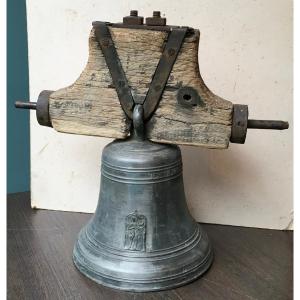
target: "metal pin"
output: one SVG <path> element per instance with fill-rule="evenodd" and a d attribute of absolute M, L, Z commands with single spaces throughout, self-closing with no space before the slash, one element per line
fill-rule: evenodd
<path fill-rule="evenodd" d="M 36 102 L 28 102 L 16 101 L 15 103 L 15 107 L 18 108 L 27 109 L 31 109 L 36 110 L 37 104 Z"/>
<path fill-rule="evenodd" d="M 284 130 L 289 128 L 289 123 L 285 121 L 275 120 L 257 120 L 249 119 L 247 123 L 247 128 L 258 129 L 265 129 L 280 130 Z"/>

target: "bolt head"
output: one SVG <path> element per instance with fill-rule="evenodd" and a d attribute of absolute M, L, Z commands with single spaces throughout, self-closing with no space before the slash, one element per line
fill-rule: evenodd
<path fill-rule="evenodd" d="M 138 11 L 136 10 L 131 10 L 130 12 L 130 16 L 138 16 Z"/>

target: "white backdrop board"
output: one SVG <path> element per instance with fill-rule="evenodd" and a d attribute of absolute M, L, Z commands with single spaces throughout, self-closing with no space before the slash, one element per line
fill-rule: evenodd
<path fill-rule="evenodd" d="M 28 43 L 29 48 L 30 88 L 31 100 L 35 100 L 42 89 L 57 90 L 74 82 L 84 68 L 88 53 L 88 38 L 93 20 L 118 22 L 133 9 L 138 9 L 142 16 L 150 16 L 153 10 L 160 10 L 166 15 L 168 24 L 185 25 L 200 29 L 199 61 L 201 74 L 209 88 L 216 94 L 235 103 L 249 104 L 250 118 L 289 120 L 290 125 L 289 131 L 267 131 L 249 130 L 245 145 L 231 144 L 228 150 L 212 150 L 193 147 L 181 147 L 183 154 L 185 189 L 189 207 L 193 216 L 201 222 L 281 229 L 292 229 L 293 211 L 292 188 L 293 147 L 292 68 L 292 1 L 288 0 L 227 1 L 226 4 L 216 0 L 203 0 L 173 1 L 148 0 L 144 1 L 46 0 L 27 0 Z M 33 207 L 48 209 L 85 212 L 94 212 L 97 203 L 99 188 L 101 150 L 111 139 L 63 134 L 48 128 L 39 126 L 32 111 L 31 118 L 31 194 Z"/>

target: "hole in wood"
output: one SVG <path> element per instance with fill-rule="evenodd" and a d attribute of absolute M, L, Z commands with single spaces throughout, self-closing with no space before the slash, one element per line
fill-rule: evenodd
<path fill-rule="evenodd" d="M 192 97 L 190 97 L 192 96 L 188 94 L 184 94 L 183 97 L 184 100 L 189 101 L 190 101 Z"/>

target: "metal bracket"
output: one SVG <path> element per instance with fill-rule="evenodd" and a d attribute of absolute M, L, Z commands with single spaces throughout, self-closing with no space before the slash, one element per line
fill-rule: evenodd
<path fill-rule="evenodd" d="M 163 52 L 157 67 L 154 74 L 153 78 L 143 104 L 144 108 L 144 119 L 147 120 L 151 117 L 158 105 L 170 74 L 176 59 L 181 47 L 188 28 L 186 27 L 182 27 L 180 28 L 174 28 L 169 34 L 169 36 Z"/>
<path fill-rule="evenodd" d="M 110 32 L 106 23 L 102 22 L 93 23 L 95 30 L 96 37 L 99 43 L 112 78 L 113 83 L 116 89 L 119 99 L 121 105 L 124 111 L 129 118 L 132 119 L 132 113 L 134 105 L 135 105 L 128 82 L 120 61 L 112 39 Z"/>
<path fill-rule="evenodd" d="M 148 120 L 150 118 L 157 107 L 175 61 L 179 52 L 185 36 L 189 27 L 182 27 L 180 28 L 173 28 L 169 33 L 168 39 L 150 85 L 148 92 L 143 102 L 144 114 L 144 120 Z M 99 43 L 109 70 L 119 98 L 120 103 L 124 111 L 129 118 L 133 119 L 132 111 L 135 105 L 136 104 L 132 95 L 125 73 L 123 69 L 116 50 L 108 27 L 111 24 L 103 22 L 93 22 L 93 26 L 95 30 L 96 37 Z"/>

